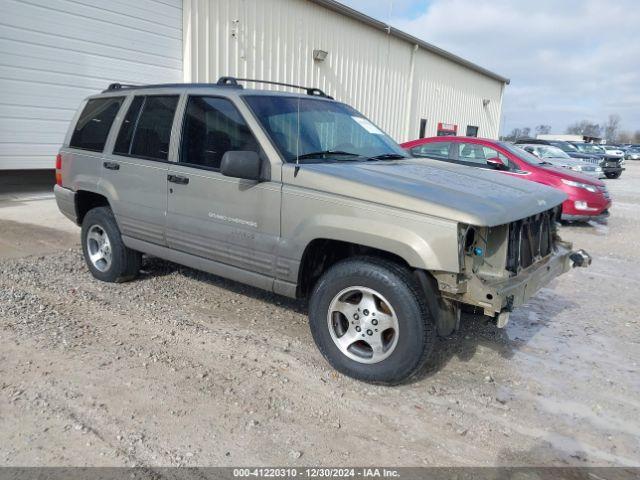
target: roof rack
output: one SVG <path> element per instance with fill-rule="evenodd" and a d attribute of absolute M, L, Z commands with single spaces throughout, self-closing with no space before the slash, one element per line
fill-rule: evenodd
<path fill-rule="evenodd" d="M 328 95 L 320 89 L 315 87 L 309 87 L 286 83 L 264 80 L 244 78 L 239 78 L 227 76 L 223 76 L 217 81 L 217 85 L 224 86 L 236 86 L 242 88 L 237 82 L 249 82 L 282 86 L 298 89 L 305 90 L 307 95 L 324 97 L 326 98 L 333 99 L 334 98 Z"/>
<path fill-rule="evenodd" d="M 111 83 L 102 93 L 127 89 L 137 89 L 170 88 L 183 88 L 187 87 L 210 88 L 213 86 L 224 86 L 230 88 L 243 88 L 239 85 L 222 85 L 207 83 L 171 83 L 161 84 L 139 85 L 115 83 Z"/>
<path fill-rule="evenodd" d="M 116 83 L 111 83 L 103 93 L 127 89 L 171 88 L 188 87 L 195 87 L 210 88 L 214 86 L 241 89 L 244 87 L 237 82 L 250 82 L 273 85 L 283 86 L 298 89 L 305 90 L 307 95 L 316 96 L 332 99 L 334 98 L 326 94 L 320 89 L 313 87 L 308 87 L 273 81 L 224 76 L 219 78 L 215 84 L 207 83 L 180 83 L 144 85 L 139 85 Z"/>

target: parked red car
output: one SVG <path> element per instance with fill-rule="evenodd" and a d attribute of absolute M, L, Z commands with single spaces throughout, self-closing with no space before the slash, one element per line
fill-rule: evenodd
<path fill-rule="evenodd" d="M 418 139 L 401 145 L 415 157 L 422 157 L 475 167 L 492 169 L 505 174 L 516 176 L 560 189 L 568 195 L 568 199 L 562 204 L 562 219 L 568 221 L 584 221 L 608 216 L 611 200 L 605 185 L 602 181 L 559 167 L 554 167 L 512 144 L 493 140 L 471 137 L 446 136 Z"/>

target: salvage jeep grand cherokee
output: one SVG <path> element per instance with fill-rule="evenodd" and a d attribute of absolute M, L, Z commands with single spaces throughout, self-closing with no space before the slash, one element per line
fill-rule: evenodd
<path fill-rule="evenodd" d="M 82 226 L 82 249 L 89 269 L 95 278 L 112 283 L 133 279 L 140 269 L 142 252 L 291 297 L 308 297 L 311 332 L 322 354 L 338 371 L 365 381 L 393 384 L 415 375 L 430 357 L 436 334 L 448 335 L 458 327 L 461 305 L 475 306 L 504 327 L 510 311 L 523 303 L 540 288 L 572 266 L 587 265 L 591 258 L 559 239 L 555 226 L 564 193 L 546 186 L 426 159 L 412 159 L 392 140 L 358 112 L 311 87 L 303 94 L 243 89 L 236 78 L 224 77 L 217 84 L 134 86 L 113 84 L 101 94 L 89 97 L 80 108 L 57 159 L 56 199 L 61 212 Z"/>

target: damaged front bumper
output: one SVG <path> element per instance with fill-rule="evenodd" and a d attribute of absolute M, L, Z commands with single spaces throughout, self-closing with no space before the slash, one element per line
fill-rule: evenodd
<path fill-rule="evenodd" d="M 483 309 L 485 316 L 495 317 L 498 328 L 506 326 L 509 318 L 509 314 L 513 309 L 526 303 L 535 293 L 548 284 L 555 278 L 575 267 L 588 267 L 591 263 L 591 256 L 583 250 L 572 250 L 572 246 L 569 242 L 558 241 L 553 252 L 529 266 L 519 271 L 517 275 L 499 278 L 492 276 L 472 275 L 456 285 L 454 290 L 449 279 L 449 284 L 441 284 L 441 292 L 445 298 Z"/>

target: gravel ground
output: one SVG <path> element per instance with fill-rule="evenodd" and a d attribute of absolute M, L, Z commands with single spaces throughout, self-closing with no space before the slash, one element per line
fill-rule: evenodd
<path fill-rule="evenodd" d="M 607 181 L 616 205 L 607 224 L 562 227 L 562 235 L 595 256 L 592 268 L 575 270 L 556 280 L 512 315 L 508 328 L 502 331 L 476 318 L 464 316 L 460 332 L 438 342 L 438 354 L 430 370 L 414 383 L 394 388 L 367 386 L 334 373 L 316 350 L 307 326 L 303 304 L 155 259 L 146 259 L 140 280 L 115 286 L 98 282 L 87 273 L 78 246 L 38 256 L 4 259 L 0 268 L 0 465 L 27 466 L 235 465 L 434 466 L 552 465 L 567 466 L 640 465 L 640 348 L 639 319 L 640 162 L 629 167 L 620 180 Z M 0 220 L 0 237 L 43 239 L 51 230 L 33 224 Z"/>

